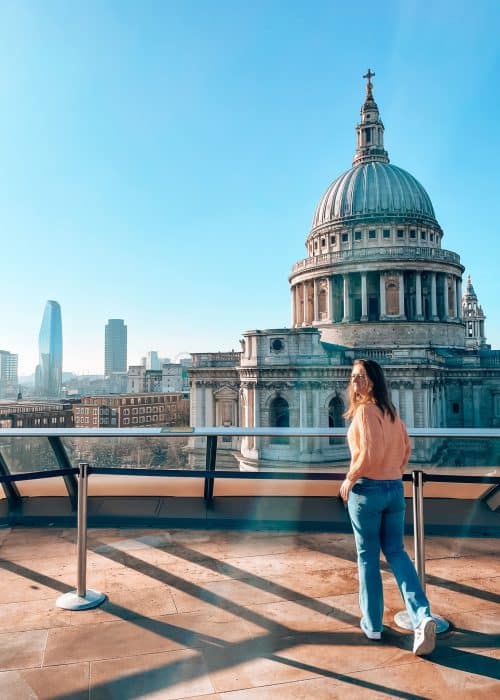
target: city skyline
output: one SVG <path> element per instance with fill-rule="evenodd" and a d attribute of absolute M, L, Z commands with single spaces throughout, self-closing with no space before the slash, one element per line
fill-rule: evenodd
<path fill-rule="evenodd" d="M 359 13 L 371 7 L 333 7 L 330 2 L 288 3 L 283 32 L 283 8 L 276 3 L 233 6 L 223 1 L 214 6 L 207 3 L 154 3 L 146 9 L 129 2 L 104 7 L 95 1 L 78 8 L 54 2 L 43 8 L 32 2 L 0 7 L 0 72 L 1 122 L 0 228 L 11 245 L 3 269 L 8 287 L 16 289 L 16 305 L 5 305 L 0 336 L 0 347 L 19 356 L 19 375 L 32 375 L 36 364 L 38 324 L 46 299 L 58 299 L 64 315 L 64 371 L 103 374 L 102 326 L 111 318 L 125 318 L 128 328 L 128 365 L 137 364 L 151 347 L 162 356 L 176 357 L 180 353 L 237 349 L 243 329 L 291 326 L 288 277 L 293 263 L 305 256 L 304 244 L 318 200 L 331 182 L 350 166 L 355 147 L 355 126 L 364 89 L 363 73 L 371 66 L 391 162 L 407 168 L 426 188 L 444 232 L 443 247 L 459 253 L 486 315 L 486 337 L 493 347 L 500 347 L 496 230 L 492 208 L 498 188 L 494 167 L 500 139 L 495 123 L 498 105 L 495 76 L 500 60 L 497 44 L 500 10 L 495 2 L 482 2 L 475 7 L 449 2 L 426 4 L 388 2 L 381 4 L 377 23 L 359 23 Z"/>

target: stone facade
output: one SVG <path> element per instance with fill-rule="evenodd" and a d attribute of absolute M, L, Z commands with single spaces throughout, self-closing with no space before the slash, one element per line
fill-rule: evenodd
<path fill-rule="evenodd" d="M 352 168 L 334 181 L 319 202 L 306 243 L 307 257 L 294 265 L 290 274 L 292 327 L 244 332 L 241 353 L 209 353 L 193 355 L 191 421 L 193 426 L 238 425 L 244 427 L 340 427 L 344 425 L 345 393 L 353 361 L 361 356 L 374 359 L 384 366 L 393 401 L 408 427 L 487 427 L 500 425 L 500 351 L 492 351 L 486 343 L 484 314 L 469 278 L 462 295 L 463 266 L 457 253 L 441 248 L 443 232 L 436 219 L 431 201 L 421 184 L 407 172 L 390 164 L 383 142 L 384 130 L 369 80 L 357 132 L 357 146 Z M 302 463 L 334 462 L 348 458 L 344 440 L 333 438 L 285 438 L 250 437 L 228 447 L 239 450 L 240 468 Z M 440 458 L 457 465 L 471 463 L 481 451 L 477 444 L 456 446 L 416 439 L 412 460 L 439 464 Z M 500 459 L 500 448 L 489 442 L 480 455 L 485 463 L 494 464 Z"/>

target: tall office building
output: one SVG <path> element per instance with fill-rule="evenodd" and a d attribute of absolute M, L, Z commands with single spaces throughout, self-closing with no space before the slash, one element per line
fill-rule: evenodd
<path fill-rule="evenodd" d="M 18 355 L 4 350 L 0 350 L 0 397 L 7 397 L 16 396 L 18 389 Z"/>
<path fill-rule="evenodd" d="M 127 368 L 127 327 L 122 319 L 109 319 L 105 329 L 105 376 L 109 376 L 115 372 L 126 372 Z"/>
<path fill-rule="evenodd" d="M 61 310 L 58 302 L 49 299 L 46 304 L 39 334 L 39 363 L 36 369 L 35 380 L 36 393 L 43 397 L 56 397 L 60 395 L 62 375 L 62 329 Z"/>
<path fill-rule="evenodd" d="M 158 356 L 158 351 L 148 351 L 146 358 L 146 370 L 161 370 L 160 360 Z"/>

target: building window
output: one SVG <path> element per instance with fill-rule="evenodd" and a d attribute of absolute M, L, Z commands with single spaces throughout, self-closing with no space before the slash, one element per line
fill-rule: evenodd
<path fill-rule="evenodd" d="M 426 232 L 425 231 L 421 231 L 421 240 L 426 240 L 427 236 Z"/>
<path fill-rule="evenodd" d="M 397 238 L 402 239 L 404 238 L 404 230 L 402 229 L 398 229 L 397 232 Z"/>
<path fill-rule="evenodd" d="M 354 237 L 355 241 L 360 241 L 362 238 L 362 232 L 360 231 L 355 231 L 354 233 Z"/>
<path fill-rule="evenodd" d="M 283 397 L 277 396 L 272 401 L 270 407 L 270 427 L 284 428 L 289 427 L 290 423 L 289 418 L 289 404 Z M 271 443 L 276 444 L 288 444 L 290 439 L 286 436 L 273 436 L 271 439 Z"/>
<path fill-rule="evenodd" d="M 349 238 L 349 237 L 348 233 L 343 233 L 342 236 L 342 242 L 348 242 Z"/>
<path fill-rule="evenodd" d="M 412 229 L 410 231 L 410 238 L 415 239 L 416 237 L 416 230 Z"/>
<path fill-rule="evenodd" d="M 452 407 L 452 411 L 455 415 L 456 414 L 460 413 L 460 407 L 459 403 L 455 402 L 453 402 Z"/>
<path fill-rule="evenodd" d="M 388 229 L 384 229 L 383 232 L 383 237 L 387 239 L 390 238 L 390 230 Z"/>
<path fill-rule="evenodd" d="M 326 244 L 326 240 L 325 237 L 322 237 L 321 240 L 321 245 L 323 248 Z"/>
<path fill-rule="evenodd" d="M 328 411 L 328 424 L 329 428 L 344 427 L 345 423 L 343 417 L 344 407 L 341 397 L 336 396 L 329 402 Z M 333 445 L 336 444 L 344 444 L 344 437 L 329 437 L 329 444 Z"/>
<path fill-rule="evenodd" d="M 331 245 L 335 245 L 336 243 L 336 237 L 335 235 L 331 235 L 330 237 L 330 241 Z"/>
<path fill-rule="evenodd" d="M 132 420 L 133 425 L 134 423 L 136 424 L 138 423 L 138 419 L 137 417 L 133 417 Z"/>
<path fill-rule="evenodd" d="M 434 240 L 434 233 L 430 233 L 430 241 L 433 242 Z"/>
<path fill-rule="evenodd" d="M 369 230 L 368 234 L 368 238 L 371 239 L 376 239 L 376 230 Z"/>
<path fill-rule="evenodd" d="M 123 423 L 124 425 L 128 425 L 130 421 L 129 418 L 124 418 Z"/>

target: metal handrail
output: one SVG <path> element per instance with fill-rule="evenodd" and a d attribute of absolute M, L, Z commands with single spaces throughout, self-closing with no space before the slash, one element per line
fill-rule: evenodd
<path fill-rule="evenodd" d="M 0 433 L 4 437 L 59 437 L 181 437 L 190 436 L 207 437 L 205 470 L 179 470 L 99 468 L 91 467 L 87 462 L 80 462 L 78 471 L 77 552 L 77 590 L 58 597 L 56 604 L 60 607 L 72 610 L 90 609 L 102 603 L 106 596 L 102 592 L 86 589 L 88 477 L 90 473 L 130 475 L 136 474 L 167 477 L 181 475 L 187 477 L 201 476 L 205 478 L 204 498 L 208 505 L 212 500 L 215 478 L 225 478 L 331 480 L 342 480 L 345 473 L 296 471 L 292 472 L 281 471 L 237 472 L 222 470 L 216 471 L 217 436 L 221 435 L 242 436 L 254 435 L 275 436 L 346 436 L 346 428 L 325 429 L 309 428 L 294 429 L 264 428 L 259 429 L 223 428 L 201 428 L 182 431 L 160 428 L 135 429 L 4 429 Z M 404 480 L 412 480 L 415 560 L 418 575 L 425 590 L 425 549 L 423 503 L 423 485 L 425 481 L 435 481 L 500 484 L 500 477 L 489 475 L 441 475 L 425 473 L 421 470 L 413 470 L 411 474 L 402 475 Z M 469 437 L 473 438 L 500 437 L 500 429 L 419 429 L 412 428 L 408 430 L 411 437 Z M 77 470 L 68 468 L 20 474 L 0 474 L 0 483 L 73 475 Z M 404 610 L 396 615 L 396 622 L 404 627 L 412 627 Z M 438 632 L 448 629 L 447 621 L 439 616 L 435 616 Z"/>
<path fill-rule="evenodd" d="M 345 437 L 347 433 L 347 428 L 327 428 L 307 427 L 277 428 L 267 427 L 257 428 L 223 427 L 175 428 L 158 427 L 154 428 L 17 428 L 0 429 L 0 439 L 12 437 L 59 437 L 63 438 L 76 437 L 89 438 L 122 437 L 187 437 L 232 436 L 238 437 L 257 436 Z M 436 438 L 441 437 L 484 438 L 500 438 L 500 428 L 420 428 L 407 426 L 407 430 L 410 437 Z"/>

